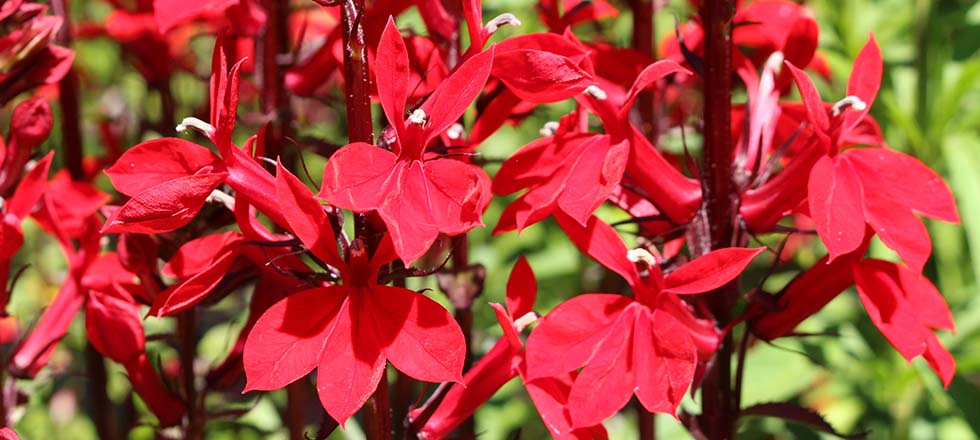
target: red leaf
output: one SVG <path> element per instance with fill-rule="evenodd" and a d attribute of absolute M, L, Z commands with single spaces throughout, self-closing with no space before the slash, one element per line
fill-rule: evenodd
<path fill-rule="evenodd" d="M 133 197 L 150 188 L 178 178 L 195 175 L 204 167 L 219 167 L 220 159 L 207 148 L 188 141 L 176 138 L 161 138 L 141 143 L 127 150 L 116 162 L 113 166 L 105 170 L 115 188 L 123 194 Z"/>
<path fill-rule="evenodd" d="M 102 233 L 134 232 L 139 233 L 159 233 L 173 231 L 189 223 L 197 214 L 212 191 L 225 181 L 228 173 L 207 173 L 182 177 L 168 181 L 145 190 L 131 199 L 107 220 Z"/>
<path fill-rule="evenodd" d="M 621 319 L 625 308 L 634 302 L 629 298 L 621 295 L 605 294 L 586 294 L 571 298 L 559 305 L 540 320 L 528 339 L 526 353 L 528 365 L 527 380 L 557 375 L 578 369 L 591 360 L 598 349 L 609 337 L 615 324 Z"/>
<path fill-rule="evenodd" d="M 757 255 L 763 252 L 766 248 L 725 248 L 713 251 L 683 265 L 678 269 L 665 277 L 665 292 L 677 294 L 693 294 L 707 292 L 715 289 L 738 277 Z"/>
<path fill-rule="evenodd" d="M 341 321 L 349 326 L 349 317 L 341 316 L 341 312 L 347 313 L 347 298 L 344 287 L 333 286 L 306 290 L 292 295 L 276 303 L 261 315 L 250 332 L 244 348 L 243 361 L 247 379 L 247 384 L 243 392 L 254 390 L 272 390 L 281 388 L 306 375 L 319 364 L 324 346 Z"/>
<path fill-rule="evenodd" d="M 276 189 L 283 215 L 288 223 L 290 228 L 309 250 L 324 262 L 338 269 L 346 268 L 346 264 L 339 255 L 333 229 L 328 218 L 320 204 L 306 186 L 282 166 L 281 162 L 277 162 L 277 176 Z"/>
<path fill-rule="evenodd" d="M 851 252 L 860 246 L 865 232 L 864 210 L 862 204 L 862 190 L 856 174 L 848 162 L 824 156 L 815 163 L 810 174 L 808 186 L 809 208 L 817 233 L 828 249 L 831 261 L 838 256 Z"/>
<path fill-rule="evenodd" d="M 423 295 L 407 289 L 385 286 L 377 286 L 370 292 L 360 292 L 368 308 L 359 312 L 373 321 L 380 344 L 385 355 L 398 370 L 416 379 L 431 382 L 462 382 L 462 371 L 465 354 L 465 341 L 459 326 L 446 309 Z"/>
<path fill-rule="evenodd" d="M 525 258 L 522 254 L 513 268 L 507 283 L 506 294 L 506 300 L 507 310 L 513 319 L 517 319 L 532 311 L 536 299 L 537 287 L 537 281 L 531 267 Z"/>

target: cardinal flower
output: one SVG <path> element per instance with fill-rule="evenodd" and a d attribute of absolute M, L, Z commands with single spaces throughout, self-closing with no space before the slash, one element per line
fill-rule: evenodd
<path fill-rule="evenodd" d="M 434 301 L 416 292 L 402 288 L 379 285 L 377 280 L 379 268 L 396 258 L 391 240 L 386 237 L 371 257 L 357 239 L 352 245 L 345 261 L 338 252 L 332 228 L 322 207 L 300 181 L 279 165 L 278 169 L 277 194 L 290 229 L 314 255 L 341 273 L 341 284 L 300 291 L 273 305 L 258 319 L 246 342 L 244 350 L 244 365 L 248 381 L 245 391 L 278 389 L 302 377 L 317 367 L 317 391 L 323 406 L 332 418 L 343 423 L 360 408 L 382 380 L 387 359 L 402 372 L 416 379 L 431 382 L 460 382 L 466 343 L 460 329 L 450 314 Z"/>
<path fill-rule="evenodd" d="M 213 54 L 210 87 L 211 123 L 192 118 L 185 118 L 177 130 L 195 128 L 207 136 L 219 150 L 220 157 L 205 147 L 177 138 L 162 138 L 141 143 L 126 151 L 113 166 L 105 171 L 118 191 L 132 198 L 106 220 L 102 233 L 119 232 L 157 233 L 175 230 L 185 225 L 193 219 L 220 184 L 226 183 L 280 226 L 285 224 L 274 198 L 275 186 L 273 177 L 245 152 L 232 143 L 238 100 L 239 70 L 243 60 L 228 68 L 223 45 L 223 38 L 218 38 Z"/>
<path fill-rule="evenodd" d="M 881 53 L 872 36 L 857 57 L 847 88 L 848 96 L 828 109 L 821 100 L 809 78 L 804 72 L 788 64 L 803 98 L 810 124 L 827 153 L 816 161 L 809 175 L 808 192 L 808 207 L 818 235 L 827 247 L 831 260 L 858 248 L 863 241 L 867 225 L 915 271 L 920 273 L 931 252 L 931 239 L 917 214 L 949 222 L 959 222 L 959 217 L 950 190 L 939 176 L 915 158 L 883 147 L 841 149 L 845 146 L 840 140 L 849 134 L 867 114 L 880 86 L 882 71 Z"/>
<path fill-rule="evenodd" d="M 474 413 L 478 407 L 491 398 L 495 392 L 516 376 L 520 376 L 546 427 L 555 439 L 607 439 L 606 430 L 599 424 L 574 430 L 567 407 L 570 390 L 575 377 L 575 372 L 528 380 L 524 347 L 519 334 L 538 318 L 532 310 L 537 295 L 537 283 L 533 272 L 523 255 L 513 269 L 507 284 L 506 306 L 491 303 L 505 336 L 465 374 L 462 384 L 455 384 L 440 402 L 437 408 L 419 432 L 419 437 L 427 439 L 444 438 Z M 428 409 L 423 407 L 414 411 L 411 417 L 416 417 Z"/>
<path fill-rule="evenodd" d="M 405 120 L 406 101 L 410 88 L 406 47 L 393 20 L 389 20 L 378 47 L 378 55 L 374 64 L 378 92 L 385 115 L 395 129 L 396 138 L 391 152 L 365 143 L 354 143 L 341 148 L 328 160 L 319 197 L 336 206 L 358 212 L 377 211 L 389 230 L 398 257 L 408 264 L 423 255 L 440 233 L 451 235 L 460 234 L 482 225 L 481 215 L 490 201 L 489 178 L 480 168 L 458 160 L 427 155 L 425 150 L 431 141 L 455 123 L 482 89 L 490 72 L 493 49 L 479 53 L 466 61 L 417 109 Z"/>
<path fill-rule="evenodd" d="M 590 293 L 577 296 L 561 304 L 544 317 L 529 337 L 527 345 L 528 379 L 550 377 L 582 368 L 569 393 L 569 410 L 574 427 L 592 426 L 615 414 L 635 395 L 646 409 L 652 412 L 674 414 L 685 392 L 692 383 L 699 359 L 709 358 L 717 343 L 717 334 L 712 323 L 697 319 L 678 296 L 711 291 L 736 278 L 762 249 L 727 248 L 711 252 L 686 264 L 665 277 L 649 253 L 634 252 L 645 265 L 645 276 L 628 257 L 630 253 L 613 228 L 593 216 L 584 228 L 568 216 L 557 215 L 559 223 L 579 249 L 623 277 L 633 289 L 633 297 L 603 293 Z"/>

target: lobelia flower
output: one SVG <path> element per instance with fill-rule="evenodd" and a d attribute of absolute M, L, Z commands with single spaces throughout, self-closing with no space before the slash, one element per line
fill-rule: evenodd
<path fill-rule="evenodd" d="M 111 214 L 103 227 L 102 233 L 134 232 L 139 233 L 156 233 L 172 231 L 189 223 L 221 184 L 226 183 L 236 191 L 236 196 L 243 197 L 277 224 L 285 225 L 274 196 L 274 178 L 246 152 L 232 143 L 238 100 L 239 69 L 243 60 L 228 68 L 223 47 L 223 39 L 219 38 L 215 44 L 210 85 L 211 124 L 192 118 L 186 118 L 177 129 L 196 128 L 207 136 L 219 150 L 220 157 L 204 147 L 179 138 L 162 138 L 141 143 L 126 151 L 106 173 L 118 191 L 131 197 L 122 207 Z"/>
<path fill-rule="evenodd" d="M 342 284 L 310 289 L 293 294 L 271 306 L 256 322 L 245 344 L 243 361 L 248 382 L 244 391 L 280 389 L 317 368 L 317 390 L 322 405 L 332 418 L 342 424 L 360 408 L 384 378 L 385 360 L 389 361 L 400 371 L 416 379 L 431 382 L 459 382 L 465 354 L 465 340 L 456 322 L 444 308 L 422 294 L 402 288 L 378 285 L 377 278 L 379 269 L 396 258 L 392 242 L 386 235 L 373 255 L 369 256 L 359 239 L 352 244 L 346 259 L 339 254 L 332 228 L 322 207 L 304 185 L 279 164 L 277 178 L 277 195 L 289 227 L 314 256 L 340 272 Z"/>
<path fill-rule="evenodd" d="M 843 149 L 840 139 L 849 134 L 867 114 L 880 86 L 882 67 L 880 51 L 872 35 L 858 55 L 847 88 L 848 96 L 828 109 L 819 96 L 808 76 L 791 64 L 787 64 L 800 90 L 807 112 L 807 117 L 825 154 L 813 164 L 808 181 L 808 208 L 818 234 L 828 249 L 830 260 L 857 249 L 863 241 L 867 225 L 916 272 L 920 273 L 931 252 L 931 241 L 924 226 L 915 214 L 955 223 L 960 220 L 950 190 L 939 176 L 915 158 L 883 147 Z"/>
<path fill-rule="evenodd" d="M 519 334 L 538 318 L 532 310 L 536 297 L 537 284 L 533 271 L 522 255 L 512 271 L 507 284 L 506 307 L 491 302 L 504 335 L 463 377 L 463 382 L 452 386 L 418 434 L 420 438 L 433 439 L 446 437 L 469 417 L 500 388 L 516 376 L 520 376 L 546 427 L 552 436 L 558 439 L 584 439 L 607 438 L 607 433 L 601 424 L 575 429 L 567 409 L 569 393 L 576 374 L 574 372 L 528 380 L 524 347 Z M 428 409 L 423 407 L 412 412 L 410 418 L 418 417 Z"/>
<path fill-rule="evenodd" d="M 635 80 L 622 107 L 616 109 L 605 103 L 601 91 L 588 91 L 598 97 L 588 107 L 600 116 L 608 134 L 588 133 L 584 111 L 565 116 L 554 132 L 523 147 L 506 160 L 494 178 L 493 191 L 495 195 L 505 195 L 527 188 L 526 192 L 522 194 L 504 210 L 493 233 L 501 233 L 515 229 L 520 230 L 559 211 L 584 225 L 592 214 L 612 193 L 620 183 L 628 167 L 649 169 L 634 174 L 653 187 L 669 186 L 680 180 L 688 180 L 671 166 L 648 142 L 644 143 L 640 136 L 628 121 L 629 111 L 639 92 L 669 74 L 688 72 L 673 61 L 661 61 L 648 66 Z M 675 188 L 689 188 L 698 197 L 700 193 L 695 181 L 690 181 L 696 186 L 690 187 L 681 183 L 672 186 L 672 191 L 650 191 L 651 195 L 659 197 L 664 201 L 663 206 L 675 206 L 682 202 L 672 203 L 673 194 L 687 195 L 687 191 L 679 191 Z"/>
<path fill-rule="evenodd" d="M 409 89 L 406 47 L 393 21 L 390 19 L 379 44 L 374 70 L 381 104 L 388 121 L 395 127 L 395 138 L 391 152 L 365 143 L 353 143 L 342 148 L 331 156 L 324 171 L 323 184 L 318 196 L 335 206 L 357 212 L 376 211 L 389 229 L 396 253 L 407 265 L 422 256 L 440 234 L 457 235 L 483 225 L 481 215 L 490 202 L 489 179 L 481 168 L 455 159 L 434 157 L 424 151 L 430 142 L 455 123 L 482 89 L 490 72 L 493 49 L 477 54 L 466 61 L 417 109 L 405 121 L 406 99 Z"/>
<path fill-rule="evenodd" d="M 579 249 L 625 279 L 634 291 L 633 297 L 602 293 L 589 293 L 573 297 L 553 309 L 532 332 L 527 343 L 528 379 L 554 376 L 581 368 L 570 391 L 568 404 L 573 427 L 592 426 L 615 414 L 635 395 L 646 409 L 652 412 L 674 414 L 685 392 L 692 383 L 699 360 L 709 359 L 719 339 L 713 323 L 697 319 L 678 296 L 711 291 L 735 279 L 762 249 L 727 248 L 711 252 L 684 265 L 665 276 L 654 261 L 642 258 L 638 260 L 645 265 L 643 273 L 628 257 L 629 251 L 613 228 L 593 216 L 585 227 L 566 215 L 556 215 L 559 224 Z"/>

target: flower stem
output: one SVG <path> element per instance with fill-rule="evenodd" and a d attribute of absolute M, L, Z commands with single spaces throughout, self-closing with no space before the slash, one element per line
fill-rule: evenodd
<path fill-rule="evenodd" d="M 65 166 L 73 180 L 83 180 L 85 175 L 82 163 L 83 156 L 80 123 L 80 112 L 78 79 L 75 69 L 71 67 L 58 84 L 59 92 L 59 105 L 61 109 L 62 117 L 61 125 L 63 154 Z M 67 47 L 71 46 L 71 23 L 67 0 L 52 0 L 52 11 L 63 19 L 62 26 L 57 36 L 58 42 Z"/>
<path fill-rule="evenodd" d="M 735 217 L 737 211 L 738 193 L 733 181 L 733 161 L 734 147 L 731 136 L 732 58 L 733 45 L 731 37 L 734 4 L 729 0 L 704 0 L 699 11 L 704 33 L 704 148 L 702 182 L 703 204 L 700 218 L 703 222 L 698 250 L 703 252 L 735 245 L 737 235 Z M 734 437 L 735 423 L 738 415 L 731 380 L 731 361 L 733 344 L 730 335 L 725 335 L 710 363 L 702 387 L 702 414 L 699 420 L 702 432 L 710 439 L 730 439 Z M 729 323 L 732 305 L 738 291 L 738 281 L 736 280 L 708 295 L 709 308 L 718 327 L 722 328 Z"/>

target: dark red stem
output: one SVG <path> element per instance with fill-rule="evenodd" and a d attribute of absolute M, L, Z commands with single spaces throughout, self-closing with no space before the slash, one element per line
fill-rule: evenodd
<path fill-rule="evenodd" d="M 259 73 L 261 108 L 270 121 L 265 134 L 266 155 L 271 158 L 286 156 L 282 161 L 286 164 L 293 164 L 288 153 L 296 150 L 284 148 L 290 133 L 292 116 L 289 104 L 289 96 L 284 84 L 285 73 L 288 67 L 285 57 L 290 55 L 288 24 L 289 3 L 284 0 L 264 0 L 263 5 L 267 15 L 266 24 L 256 42 L 257 55 L 260 66 Z"/>
<path fill-rule="evenodd" d="M 739 195 L 733 180 L 733 163 L 734 147 L 731 136 L 732 58 L 733 46 L 731 36 L 734 5 L 730 0 L 703 0 L 699 12 L 704 32 L 704 148 L 702 182 L 703 200 L 701 220 L 699 253 L 733 246 L 737 234 L 735 216 Z M 731 382 L 731 361 L 733 344 L 730 336 L 726 335 L 710 363 L 702 388 L 702 414 L 699 420 L 701 431 L 710 439 L 733 439 L 738 412 Z M 709 294 L 708 305 L 718 327 L 722 328 L 729 323 L 733 302 L 737 298 L 738 284 L 737 280 Z"/>
<path fill-rule="evenodd" d="M 83 156 L 80 123 L 80 111 L 78 78 L 74 68 L 71 68 L 58 84 L 59 90 L 59 105 L 61 109 L 62 154 L 65 166 L 73 180 L 83 180 L 85 176 L 82 160 Z M 70 48 L 72 42 L 71 29 L 71 22 L 69 14 L 67 0 L 53 0 L 51 4 L 54 14 L 63 18 L 63 24 L 57 36 L 58 43 Z"/>
<path fill-rule="evenodd" d="M 187 410 L 187 421 L 184 438 L 188 440 L 198 440 L 203 438 L 203 430 L 205 421 L 203 408 L 199 406 L 200 402 L 196 386 L 196 379 L 193 367 L 196 355 L 197 336 L 196 309 L 192 308 L 179 314 L 177 318 L 177 332 L 180 354 L 181 378 Z"/>
<path fill-rule="evenodd" d="M 103 357 L 91 344 L 86 344 L 85 350 L 86 368 L 89 385 L 89 392 L 92 402 L 92 417 L 100 439 L 114 440 L 119 438 L 112 405 L 106 391 L 107 387 L 107 374 Z"/>
<path fill-rule="evenodd" d="M 372 396 L 365 405 L 365 410 L 364 417 L 366 438 L 369 440 L 392 440 L 392 430 L 390 409 L 389 388 L 388 381 L 383 374 L 377 388 Z"/>
<path fill-rule="evenodd" d="M 344 61 L 345 75 L 348 134 L 350 142 L 360 142 L 373 143 L 373 121 L 371 112 L 369 75 L 367 55 L 367 46 L 362 25 L 362 16 L 364 9 L 364 0 L 344 0 L 342 6 L 342 17 L 344 52 Z"/>
<path fill-rule="evenodd" d="M 630 0 L 630 4 L 633 14 L 633 30 L 631 44 L 633 49 L 648 56 L 652 59 L 656 58 L 654 42 L 655 34 L 654 16 L 655 12 L 654 0 Z M 658 135 L 659 116 L 656 105 L 655 90 L 648 90 L 641 93 L 637 100 L 637 109 L 639 113 L 641 122 L 640 129 L 648 138 L 656 144 Z"/>

